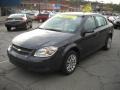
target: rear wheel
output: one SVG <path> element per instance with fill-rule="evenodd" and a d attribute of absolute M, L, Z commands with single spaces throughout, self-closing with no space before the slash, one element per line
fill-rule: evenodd
<path fill-rule="evenodd" d="M 30 22 L 26 23 L 25 28 L 25 30 L 28 30 L 30 27 L 30 23 L 28 23 Z"/>
<path fill-rule="evenodd" d="M 76 52 L 72 51 L 69 51 L 65 57 L 65 59 L 63 63 L 62 70 L 62 71 L 65 75 L 69 75 L 69 74 L 73 73 L 76 68 L 78 60 L 78 56 Z"/>
<path fill-rule="evenodd" d="M 42 20 L 42 22 L 45 22 L 45 20 Z"/>
<path fill-rule="evenodd" d="M 7 31 L 11 31 L 11 27 L 7 27 Z"/>
<path fill-rule="evenodd" d="M 40 23 L 43 21 L 41 19 L 37 21 Z"/>
<path fill-rule="evenodd" d="M 108 37 L 105 43 L 105 44 L 104 48 L 103 46 L 104 50 L 109 50 L 111 47 L 112 42 L 112 38 L 110 37 Z"/>

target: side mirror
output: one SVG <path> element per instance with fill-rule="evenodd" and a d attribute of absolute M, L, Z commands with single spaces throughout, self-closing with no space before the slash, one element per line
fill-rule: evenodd
<path fill-rule="evenodd" d="M 93 33 L 95 31 L 91 29 L 92 30 L 85 30 L 85 29 L 81 32 L 81 36 L 83 36 L 83 37 L 88 33 Z"/>
<path fill-rule="evenodd" d="M 88 31 L 90 30 L 84 32 L 87 33 L 93 33 L 95 31 L 93 30 Z"/>

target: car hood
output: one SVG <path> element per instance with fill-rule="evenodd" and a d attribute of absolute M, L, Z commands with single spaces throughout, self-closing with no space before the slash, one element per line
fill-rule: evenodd
<path fill-rule="evenodd" d="M 70 33 L 59 32 L 46 30 L 37 29 L 35 30 L 21 34 L 15 37 L 12 42 L 13 44 L 18 46 L 26 48 L 35 49 L 45 46 L 49 46 L 56 45 L 56 44 L 68 39 L 72 36 L 74 35 Z"/>

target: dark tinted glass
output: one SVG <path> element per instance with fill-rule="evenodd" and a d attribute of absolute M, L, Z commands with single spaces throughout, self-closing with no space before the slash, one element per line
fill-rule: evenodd
<path fill-rule="evenodd" d="M 74 15 L 67 15 L 63 14 L 59 14 L 57 15 L 56 15 L 41 25 L 40 28 L 50 29 L 54 29 L 58 31 L 65 32 L 72 32 L 76 31 L 76 30 L 81 23 L 82 21 L 82 17 Z"/>
<path fill-rule="evenodd" d="M 100 16 L 97 16 L 95 17 L 97 22 L 97 27 L 105 26 L 107 23 L 106 19 L 105 18 Z"/>
<path fill-rule="evenodd" d="M 21 18 L 25 16 L 24 14 L 13 14 L 8 17 L 9 18 Z"/>
<path fill-rule="evenodd" d="M 96 27 L 95 21 L 93 17 L 91 16 L 89 17 L 88 18 L 85 22 L 84 27 L 84 28 L 86 31 L 90 31 L 95 29 Z"/>

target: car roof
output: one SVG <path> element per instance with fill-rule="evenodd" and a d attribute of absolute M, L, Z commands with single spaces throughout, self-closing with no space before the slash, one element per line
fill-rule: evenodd
<path fill-rule="evenodd" d="M 104 16 L 98 13 L 94 13 L 82 12 L 66 12 L 64 13 L 60 13 L 62 14 L 75 15 L 81 16 L 92 15 L 97 15 Z"/>
<path fill-rule="evenodd" d="M 9 16 L 16 15 L 27 15 L 23 13 L 14 13 L 16 14 L 12 14 Z"/>
<path fill-rule="evenodd" d="M 26 16 L 26 14 L 18 13 L 14 14 L 12 14 L 7 17 L 9 18 L 19 15 L 17 16 L 21 15 Z"/>

